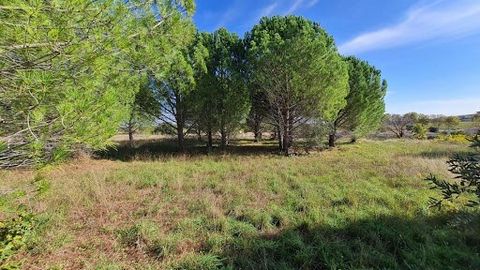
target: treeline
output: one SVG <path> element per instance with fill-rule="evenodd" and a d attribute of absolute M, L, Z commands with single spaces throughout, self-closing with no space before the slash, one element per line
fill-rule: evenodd
<path fill-rule="evenodd" d="M 413 134 L 417 139 L 427 139 L 427 132 L 434 133 L 439 133 L 441 129 L 445 129 L 445 132 L 449 134 L 453 132 L 460 125 L 461 121 L 459 117 L 454 116 L 432 115 L 428 115 L 413 112 L 402 115 L 396 114 L 389 114 L 385 115 L 382 129 L 391 132 L 396 138 L 404 138 L 409 133 Z M 480 126 L 480 111 L 477 114 L 473 115 L 471 120 L 474 125 Z"/>
<path fill-rule="evenodd" d="M 20 0 L 0 0 L 0 29 L 2 36 L 0 47 L 0 167 L 6 168 L 37 165 L 61 160 L 80 147 L 103 149 L 121 125 L 129 131 L 130 137 L 146 122 L 162 123 L 175 133 L 181 150 L 185 148 L 185 135 L 192 132 L 206 137 L 207 147 L 212 149 L 214 134 L 220 134 L 220 147 L 225 148 L 232 134 L 245 124 L 260 138 L 264 127 L 275 132 L 281 151 L 288 155 L 293 144 L 300 139 L 317 143 L 328 136 L 330 146 L 335 146 L 337 129 L 348 130 L 358 138 L 377 128 L 382 121 L 385 109 L 384 100 L 387 86 L 379 71 L 366 62 L 353 57 L 343 57 L 338 52 L 333 38 L 316 23 L 301 17 L 292 16 L 263 18 L 243 39 L 223 28 L 212 33 L 201 33 L 196 30 L 191 18 L 195 8 L 192 0 L 160 1 L 93 1 L 89 0 L 24 2 Z"/>

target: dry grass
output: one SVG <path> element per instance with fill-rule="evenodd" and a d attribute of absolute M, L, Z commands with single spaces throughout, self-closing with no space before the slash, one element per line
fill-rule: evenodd
<path fill-rule="evenodd" d="M 262 269 L 281 269 L 300 268 L 303 259 L 305 269 L 348 269 L 378 267 L 394 268 L 439 266 L 449 263 L 453 268 L 460 263 L 443 254 L 442 241 L 447 241 L 465 265 L 479 266 L 479 260 L 471 257 L 479 247 L 452 240 L 456 237 L 451 228 L 442 226 L 430 236 L 420 235 L 421 240 L 406 239 L 412 246 L 399 246 L 391 250 L 387 248 L 401 236 L 390 236 L 387 225 L 395 219 L 401 220 L 398 230 L 427 232 L 439 225 L 431 220 L 449 211 L 460 210 L 458 206 L 452 205 L 443 212 L 437 212 L 427 207 L 427 200 L 434 194 L 423 180 L 431 171 L 448 178 L 445 162 L 451 153 L 466 150 L 466 146 L 424 141 L 365 141 L 355 145 L 344 145 L 336 150 L 317 153 L 307 156 L 289 158 L 252 151 L 243 155 L 233 154 L 165 156 L 159 160 L 125 162 L 82 158 L 57 167 L 44 169 L 40 172 L 0 172 L 2 179 L 1 193 L 10 200 L 0 206 L 5 209 L 4 216 L 11 215 L 18 205 L 25 205 L 38 218 L 38 231 L 28 248 L 12 258 L 21 262 L 25 269 L 215 269 L 222 267 Z M 356 235 L 359 225 L 368 232 L 373 223 L 378 223 L 381 228 L 373 238 Z M 436 238 L 437 233 L 450 233 L 452 238 Z M 293 251 L 292 258 L 282 258 Z M 290 252 L 289 245 L 298 248 Z M 421 249 L 425 253 L 415 256 Z"/>

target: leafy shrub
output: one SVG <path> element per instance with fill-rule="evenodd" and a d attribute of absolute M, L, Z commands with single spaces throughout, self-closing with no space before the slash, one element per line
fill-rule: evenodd
<path fill-rule="evenodd" d="M 457 143 L 469 143 L 471 140 L 470 136 L 463 134 L 458 134 L 444 135 L 442 134 L 437 137 L 437 140 L 448 142 Z"/>
<path fill-rule="evenodd" d="M 441 190 L 443 196 L 441 200 L 433 198 L 431 200 L 431 206 L 440 206 L 445 201 L 451 201 L 463 195 L 470 195 L 477 198 L 469 200 L 468 206 L 480 206 L 480 132 L 472 139 L 472 147 L 476 149 L 479 153 L 467 155 L 457 155 L 448 161 L 449 167 L 449 171 L 455 175 L 456 182 L 451 182 L 439 179 L 432 175 L 426 179 L 433 184 L 433 188 Z"/>
<path fill-rule="evenodd" d="M 28 240 L 33 233 L 34 225 L 34 219 L 32 214 L 25 213 L 21 213 L 15 217 L 9 220 L 4 221 L 0 221 L 0 264 L 6 262 L 8 258 L 15 254 L 17 251 L 26 246 Z"/>
<path fill-rule="evenodd" d="M 413 131 L 417 139 L 426 139 L 427 137 L 427 129 L 424 125 L 420 124 L 415 124 L 414 128 L 413 126 Z"/>

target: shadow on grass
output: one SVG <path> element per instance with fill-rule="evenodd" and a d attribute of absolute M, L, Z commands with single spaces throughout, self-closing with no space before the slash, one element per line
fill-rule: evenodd
<path fill-rule="evenodd" d="M 231 243 L 226 246 L 225 253 L 217 255 L 222 259 L 222 265 L 228 269 L 480 269 L 480 220 L 478 214 L 465 214 L 450 216 L 446 215 L 434 217 L 419 216 L 413 219 L 409 219 L 398 217 L 379 217 L 374 219 L 362 220 L 336 227 L 314 227 L 305 224 L 289 229 L 284 230 L 276 234 L 249 237 L 241 233 L 237 233 Z"/>
<path fill-rule="evenodd" d="M 415 154 L 412 154 L 416 157 L 431 159 L 450 158 L 456 155 L 467 155 L 472 153 L 472 151 L 464 150 L 466 151 L 456 151 L 452 149 L 453 150 L 442 150 L 426 151 Z"/>
<path fill-rule="evenodd" d="M 165 158 L 180 156 L 201 156 L 209 154 L 212 155 L 227 155 L 248 156 L 269 155 L 278 153 L 278 148 L 275 141 L 267 141 L 260 143 L 255 143 L 249 140 L 238 140 L 232 141 L 224 151 L 218 147 L 214 147 L 210 153 L 204 143 L 194 140 L 185 140 L 185 151 L 180 151 L 175 139 L 159 139 L 157 140 L 151 140 L 135 141 L 136 146 L 132 149 L 127 142 L 121 142 L 117 145 L 102 151 L 98 151 L 94 153 L 94 157 L 98 159 L 118 160 L 123 161 L 144 160 L 155 160 Z"/>

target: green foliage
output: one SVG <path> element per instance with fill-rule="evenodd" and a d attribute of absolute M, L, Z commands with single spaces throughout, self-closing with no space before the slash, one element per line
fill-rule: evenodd
<path fill-rule="evenodd" d="M 218 130 L 222 136 L 222 147 L 226 146 L 229 135 L 237 129 L 240 125 L 241 121 L 245 119 L 250 107 L 249 97 L 244 78 L 244 70 L 245 52 L 242 42 L 237 35 L 229 32 L 223 28 L 211 34 L 207 33 L 202 33 L 202 42 L 209 52 L 209 56 L 206 60 L 207 73 L 200 80 L 195 99 L 197 103 L 197 113 L 199 121 L 207 132 L 214 132 Z"/>
<path fill-rule="evenodd" d="M 427 132 L 428 130 L 426 126 L 419 123 L 418 123 L 414 125 L 413 130 L 414 133 L 416 138 L 419 139 L 427 139 Z"/>
<path fill-rule="evenodd" d="M 249 59 L 255 82 L 265 94 L 271 110 L 270 120 L 275 124 L 280 133 L 282 149 L 286 154 L 293 141 L 295 129 L 314 118 L 329 121 L 333 120 L 337 114 L 346 104 L 345 98 L 348 93 L 348 73 L 347 66 L 338 53 L 333 39 L 317 24 L 300 17 L 288 16 L 282 17 L 263 18 L 246 37 L 246 42 L 249 49 Z"/>
<path fill-rule="evenodd" d="M 130 146 L 133 146 L 133 134 L 140 130 L 145 129 L 148 127 L 153 125 L 155 120 L 157 119 L 161 112 L 161 109 L 159 104 L 158 99 L 153 91 L 152 84 L 149 79 L 145 78 L 139 87 L 138 93 L 136 92 L 134 100 L 132 104 L 129 109 L 130 113 L 127 121 L 123 123 L 122 127 L 124 131 L 128 132 L 130 141 Z"/>
<path fill-rule="evenodd" d="M 194 116 L 196 106 L 198 106 L 194 91 L 200 79 L 206 72 L 206 59 L 209 53 L 207 49 L 203 44 L 202 37 L 197 32 L 194 42 L 190 45 L 177 53 L 175 61 L 171 65 L 170 70 L 165 78 L 159 78 L 156 84 L 162 112 L 160 118 L 167 125 L 171 127 L 177 137 L 180 150 L 184 150 L 184 137 L 193 126 L 196 120 Z"/>
<path fill-rule="evenodd" d="M 1 0 L 0 21 L 9 22 L 0 24 L 2 39 L 0 46 L 0 69 L 2 73 L 0 80 L 0 118 L 3 122 L 0 128 L 0 136 L 8 138 L 10 149 L 0 152 L 1 160 L 0 167 L 18 167 L 53 162 L 66 156 L 80 146 L 98 149 L 108 145 L 108 139 L 116 133 L 120 123 L 128 118 L 129 110 L 146 72 L 159 76 L 164 74 L 177 50 L 190 42 L 194 27 L 186 17 L 193 12 L 194 5 L 192 0 L 170 1 L 95 1 L 86 0 L 66 1 L 41 1 Z M 159 19 L 158 12 L 163 16 Z"/>
<path fill-rule="evenodd" d="M 464 134 L 449 134 L 451 135 L 445 134 L 441 134 L 436 137 L 437 140 L 442 141 L 453 143 L 467 144 L 471 141 L 472 137 Z"/>
<path fill-rule="evenodd" d="M 452 116 L 447 116 L 444 121 L 447 128 L 452 129 L 456 127 L 460 124 L 460 119 L 458 117 Z"/>
<path fill-rule="evenodd" d="M 480 206 L 480 132 L 473 138 L 471 147 L 478 151 L 476 154 L 461 155 L 459 154 L 455 156 L 447 162 L 449 166 L 449 171 L 456 176 L 454 182 L 439 179 L 433 175 L 429 176 L 426 180 L 432 183 L 434 189 L 439 189 L 442 193 L 442 199 L 431 198 L 431 205 L 440 207 L 445 201 L 452 201 L 459 198 L 461 196 L 466 196 L 470 199 L 467 206 L 476 207 Z"/>
<path fill-rule="evenodd" d="M 344 128 L 353 132 L 355 137 L 360 137 L 378 128 L 384 116 L 385 110 L 385 103 L 384 99 L 387 91 L 387 82 L 381 78 L 381 72 L 366 62 L 353 57 L 347 57 L 346 61 L 349 67 L 349 93 L 346 99 L 347 106 L 341 110 L 334 121 L 333 125 L 334 131 L 338 128 Z"/>
<path fill-rule="evenodd" d="M 211 270 L 224 269 L 222 261 L 220 257 L 210 254 L 189 254 L 184 257 L 181 261 L 174 263 L 171 269 L 174 270 Z"/>
<path fill-rule="evenodd" d="M 382 141 L 363 140 L 358 143 L 342 145 L 336 150 L 287 159 L 261 152 L 264 147 L 269 154 L 275 146 L 270 143 L 231 145 L 231 154 L 218 153 L 211 156 L 167 156 L 146 162 L 138 160 L 133 163 L 95 160 L 61 166 L 45 176 L 51 181 L 50 191 L 40 196 L 28 197 L 32 209 L 38 209 L 52 222 L 51 227 L 38 234 L 33 249 L 14 257 L 24 261 L 26 266 L 76 268 L 90 262 L 85 268 L 92 268 L 102 262 L 122 268 L 147 269 L 195 268 L 256 269 L 366 269 L 478 269 L 480 265 L 477 249 L 480 240 L 477 223 L 465 223 L 458 218 L 464 216 L 478 223 L 478 214 L 458 214 L 455 209 L 463 210 L 461 202 L 454 202 L 452 208 L 433 211 L 425 207 L 430 197 L 435 194 L 421 178 L 435 168 L 442 168 L 445 156 L 465 150 L 465 146 L 436 141 L 392 140 Z M 32 180 L 24 172 L 6 171 L 0 177 L 7 188 L 19 189 Z M 0 203 L 23 203 L 26 197 L 15 199 L 0 197 Z M 145 179 L 159 184 L 139 187 Z M 449 175 L 446 169 L 436 173 L 445 178 Z M 73 250 L 78 251 L 74 256 L 64 256 Z M 69 237 L 68 244 L 59 239 Z"/>
<path fill-rule="evenodd" d="M 472 121 L 478 126 L 476 127 L 480 127 L 480 112 L 477 112 L 473 117 Z"/>
<path fill-rule="evenodd" d="M 6 220 L 0 221 L 0 265 L 3 265 L 4 263 L 8 263 L 8 259 L 19 250 L 25 247 L 31 236 L 33 232 L 34 226 L 34 219 L 32 214 L 22 212 L 10 220 Z"/>

